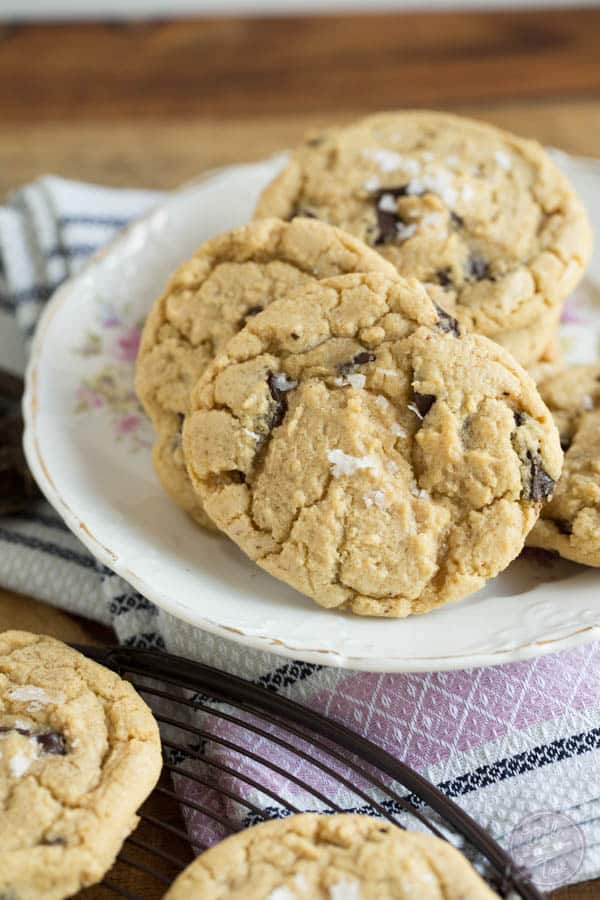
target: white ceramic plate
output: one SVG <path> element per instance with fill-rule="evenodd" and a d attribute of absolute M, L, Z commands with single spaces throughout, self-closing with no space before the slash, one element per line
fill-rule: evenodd
<path fill-rule="evenodd" d="M 223 170 L 174 194 L 160 208 L 125 233 L 56 293 L 46 310 L 36 336 L 27 377 L 25 447 L 31 469 L 49 500 L 90 551 L 154 602 L 190 624 L 263 650 L 319 663 L 373 671 L 439 670 L 508 662 L 571 646 L 600 636 L 600 572 L 560 561 L 521 559 L 477 594 L 427 615 L 403 620 L 371 620 L 323 609 L 258 569 L 227 539 L 201 531 L 163 495 L 150 463 L 151 430 L 133 395 L 133 363 L 141 323 L 172 269 L 208 237 L 249 220 L 259 191 L 281 164 L 281 159 Z M 597 361 L 600 330 L 600 256 L 596 254 L 589 279 L 570 303 L 562 337 L 570 361 Z M 557 156 L 577 184 L 600 233 L 600 164 Z"/>

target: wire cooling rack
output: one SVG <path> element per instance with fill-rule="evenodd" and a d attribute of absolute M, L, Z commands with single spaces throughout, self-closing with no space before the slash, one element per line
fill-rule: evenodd
<path fill-rule="evenodd" d="M 179 872 L 201 851 L 219 839 L 257 822 L 309 809 L 324 812 L 359 811 L 379 816 L 402 827 L 416 828 L 448 839 L 467 854 L 501 897 L 542 900 L 542 895 L 486 831 L 423 777 L 368 740 L 317 713 L 270 691 L 205 665 L 159 652 L 124 648 L 105 649 L 78 647 L 84 654 L 128 678 L 152 708 L 161 730 L 164 766 L 160 782 L 140 813 L 141 823 L 129 839 L 101 887 L 84 892 L 95 897 L 117 895 L 136 900 L 162 896 Z"/>

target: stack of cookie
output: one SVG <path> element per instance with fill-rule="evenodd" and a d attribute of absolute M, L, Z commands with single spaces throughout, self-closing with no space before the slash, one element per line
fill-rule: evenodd
<path fill-rule="evenodd" d="M 207 242 L 176 274 L 150 313 L 143 335 L 136 376 L 137 391 L 157 430 L 154 463 L 165 490 L 202 525 L 222 530 L 262 567 L 324 605 L 366 615 L 407 616 L 468 595 L 502 570 L 520 551 L 561 475 L 562 457 L 558 431 L 525 366 L 539 366 L 554 345 L 562 303 L 580 278 L 590 254 L 591 238 L 585 212 L 569 184 L 539 146 L 477 123 L 439 113 L 385 113 L 308 141 L 261 196 L 254 222 Z"/>

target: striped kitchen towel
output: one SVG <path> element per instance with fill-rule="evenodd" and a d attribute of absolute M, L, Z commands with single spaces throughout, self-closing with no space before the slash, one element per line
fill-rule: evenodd
<path fill-rule="evenodd" d="M 418 769 L 469 812 L 505 846 L 515 846 L 514 834 L 535 835 L 523 857 L 543 887 L 600 876 L 600 646 L 596 643 L 531 661 L 485 669 L 440 673 L 399 675 L 357 673 L 298 662 L 289 662 L 192 629 L 162 612 L 89 554 L 48 504 L 37 499 L 19 513 L 0 518 L 0 584 L 112 626 L 121 642 L 127 645 L 160 648 L 191 657 L 239 675 L 341 721 Z M 0 211 L 0 368 L 23 368 L 29 343 L 42 308 L 56 287 L 77 270 L 124 225 L 161 201 L 160 193 L 111 189 L 46 176 L 16 193 Z M 192 823 L 204 843 L 217 837 L 206 823 Z"/>

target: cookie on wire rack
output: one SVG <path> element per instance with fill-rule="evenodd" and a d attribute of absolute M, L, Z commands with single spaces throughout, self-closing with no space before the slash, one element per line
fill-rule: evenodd
<path fill-rule="evenodd" d="M 158 729 L 152 713 L 128 682 L 54 638 L 13 631 L 0 633 L 0 896 L 6 898 L 59 900 L 101 880 L 137 823 L 136 811 L 156 784 L 163 764 Z"/>

